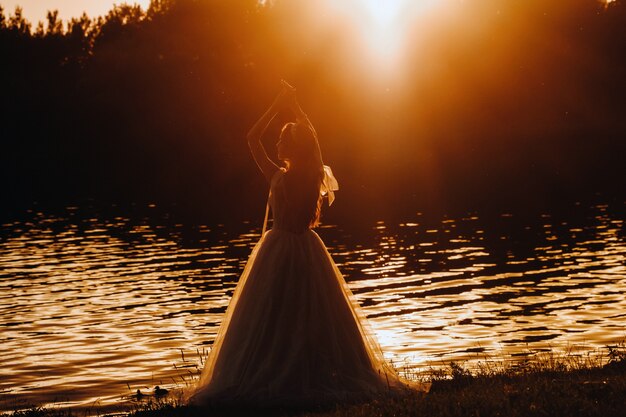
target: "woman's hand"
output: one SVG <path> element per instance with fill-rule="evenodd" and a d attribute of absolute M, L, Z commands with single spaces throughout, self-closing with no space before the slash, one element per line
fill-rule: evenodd
<path fill-rule="evenodd" d="M 298 121 L 306 119 L 306 115 L 301 108 L 297 100 L 296 95 L 296 88 L 291 85 L 285 80 L 281 80 L 281 82 L 283 89 L 281 93 L 285 93 L 286 97 L 284 98 L 286 106 L 295 114 Z"/>
<path fill-rule="evenodd" d="M 295 88 L 288 83 L 284 80 L 281 80 L 282 88 L 272 104 L 272 108 L 275 112 L 279 112 L 286 109 L 293 109 L 297 104 L 295 92 Z"/>
<path fill-rule="evenodd" d="M 300 108 L 299 107 L 296 96 L 296 88 L 291 85 L 285 80 L 280 80 L 283 87 L 283 91 L 286 95 L 286 104 L 293 112 L 297 114 L 296 110 Z"/>
<path fill-rule="evenodd" d="M 281 79 L 281 84 L 283 87 L 285 89 L 293 91 L 295 93 L 296 90 L 295 87 L 294 87 L 285 80 L 283 79 Z"/>

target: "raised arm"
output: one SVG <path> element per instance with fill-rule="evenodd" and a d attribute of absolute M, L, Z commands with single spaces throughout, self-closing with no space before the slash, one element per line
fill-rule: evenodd
<path fill-rule="evenodd" d="M 253 126 L 247 134 L 247 141 L 252 154 L 255 161 L 265 177 L 269 182 L 274 174 L 279 168 L 268 156 L 261 142 L 261 139 L 269 124 L 276 115 L 284 102 L 285 96 L 285 91 L 283 90 L 278 96 L 272 104 Z"/>
<path fill-rule="evenodd" d="M 296 118 L 297 123 L 305 124 L 317 135 L 315 130 L 312 124 L 308 118 L 306 114 L 302 109 L 296 97 L 296 89 L 283 79 L 281 82 L 286 92 L 287 97 L 285 99 L 290 110 L 292 111 Z"/>

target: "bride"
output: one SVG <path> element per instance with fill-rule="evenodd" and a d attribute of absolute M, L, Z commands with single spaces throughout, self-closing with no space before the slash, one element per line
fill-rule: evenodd
<path fill-rule="evenodd" d="M 315 130 L 296 100 L 295 90 L 284 81 L 282 90 L 273 103 L 250 130 L 247 136 L 252 155 L 270 185 L 269 205 L 273 213 L 273 228 L 264 233 L 252 253 L 235 290 L 197 386 L 190 401 L 195 405 L 230 404 L 261 406 L 284 405 L 306 406 L 366 398 L 371 395 L 402 387 L 407 384 L 385 362 L 381 351 L 357 303 L 321 239 L 313 230 L 319 221 L 322 198 L 326 196 L 330 205 L 338 186 L 329 167 L 323 165 Z M 277 146 L 278 158 L 285 166 L 280 168 L 268 157 L 261 142 L 261 137 L 276 114 L 285 109 L 294 113 L 296 121 L 283 126 Z"/>

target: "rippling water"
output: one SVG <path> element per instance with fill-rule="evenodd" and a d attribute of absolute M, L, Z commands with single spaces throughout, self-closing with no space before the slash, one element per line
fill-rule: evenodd
<path fill-rule="evenodd" d="M 257 226 L 246 222 L 237 226 L 177 224 L 166 215 L 132 216 L 103 215 L 92 209 L 69 207 L 60 215 L 31 211 L 19 221 L 3 224 L 0 236 L 0 409 L 12 409 L 26 403 L 92 406 L 118 404 L 138 389 L 185 386 L 191 382 L 212 342 L 239 275 L 260 232 Z M 552 216 L 547 214 L 525 221 L 507 213 L 484 220 L 478 215 L 427 222 L 419 214 L 401 223 L 378 222 L 365 227 L 325 226 L 318 230 L 367 314 L 389 360 L 420 370 L 451 360 L 472 360 L 478 353 L 504 356 L 527 350 L 579 348 L 593 350 L 626 338 L 626 244 L 624 240 L 624 204 L 587 207 L 575 205 L 568 215 Z"/>

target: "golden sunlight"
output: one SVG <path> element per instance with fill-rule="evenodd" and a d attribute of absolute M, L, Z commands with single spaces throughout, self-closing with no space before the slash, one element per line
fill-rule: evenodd
<path fill-rule="evenodd" d="M 346 19 L 347 26 L 352 29 L 356 47 L 368 56 L 374 67 L 379 72 L 386 75 L 390 75 L 398 71 L 402 64 L 402 58 L 406 49 L 410 32 L 414 31 L 419 21 L 425 21 L 425 14 L 430 11 L 437 2 L 433 0 L 412 1 L 408 0 L 328 0 L 328 5 L 335 12 L 343 14 Z"/>

